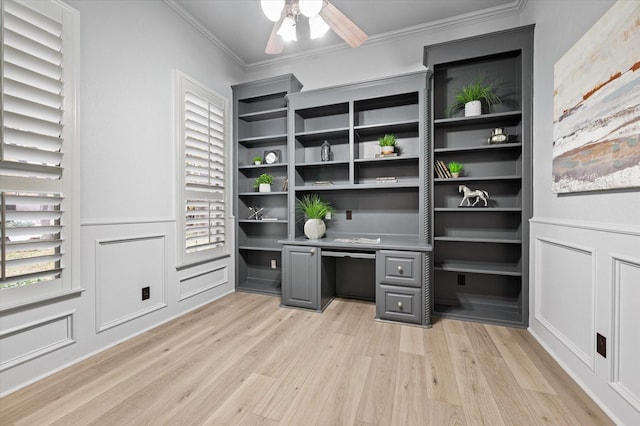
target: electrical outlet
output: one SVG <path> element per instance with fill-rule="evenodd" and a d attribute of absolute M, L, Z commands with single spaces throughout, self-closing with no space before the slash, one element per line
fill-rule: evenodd
<path fill-rule="evenodd" d="M 346 220 L 352 220 L 352 211 L 350 210 L 346 210 Z"/>
<path fill-rule="evenodd" d="M 457 285 L 461 286 L 465 286 L 466 284 L 466 275 L 464 274 L 458 274 L 457 277 Z"/>
<path fill-rule="evenodd" d="M 601 355 L 602 357 L 606 358 L 606 337 L 603 336 L 599 333 L 597 333 L 597 340 L 596 344 L 597 348 L 597 353 Z"/>
<path fill-rule="evenodd" d="M 271 269 L 275 269 L 277 268 L 277 264 L 276 259 L 271 259 Z"/>
<path fill-rule="evenodd" d="M 148 286 L 142 288 L 142 299 L 143 301 L 149 299 L 150 297 L 150 287 Z"/>

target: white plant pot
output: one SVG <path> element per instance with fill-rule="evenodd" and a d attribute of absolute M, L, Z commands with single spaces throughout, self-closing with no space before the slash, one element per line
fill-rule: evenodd
<path fill-rule="evenodd" d="M 465 104 L 465 117 L 468 117 L 481 115 L 482 111 L 481 110 L 481 102 L 478 100 L 474 101 L 472 101 Z"/>
<path fill-rule="evenodd" d="M 325 234 L 326 230 L 326 225 L 322 219 L 309 219 L 305 222 L 304 229 L 304 233 L 306 237 L 313 240 L 321 238 Z"/>
<path fill-rule="evenodd" d="M 254 165 L 261 165 L 261 161 L 254 161 Z"/>
<path fill-rule="evenodd" d="M 458 178 L 460 176 L 460 172 L 451 172 L 452 177 L 454 178 Z"/>
<path fill-rule="evenodd" d="M 259 192 L 263 193 L 266 192 L 271 192 L 271 186 L 270 184 L 262 183 L 260 184 L 259 185 Z"/>
<path fill-rule="evenodd" d="M 395 147 L 393 146 L 381 146 L 381 153 L 384 154 L 391 154 L 395 151 Z"/>

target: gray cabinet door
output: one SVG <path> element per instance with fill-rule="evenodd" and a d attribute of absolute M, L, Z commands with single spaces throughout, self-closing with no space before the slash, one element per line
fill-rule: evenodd
<path fill-rule="evenodd" d="M 320 309 L 319 284 L 319 278 L 318 274 L 319 268 L 320 250 L 313 247 L 284 246 L 282 257 L 283 272 L 282 291 L 282 301 L 283 305 L 313 309 L 317 310 Z"/>

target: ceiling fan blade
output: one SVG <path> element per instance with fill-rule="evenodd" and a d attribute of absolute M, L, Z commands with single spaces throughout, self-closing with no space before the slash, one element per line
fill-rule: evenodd
<path fill-rule="evenodd" d="M 337 34 L 352 47 L 358 47 L 367 40 L 368 36 L 354 23 L 345 15 L 329 2 L 325 0 L 324 4 L 321 10 L 320 15 L 336 34 Z"/>
<path fill-rule="evenodd" d="M 265 52 L 267 54 L 278 54 L 282 53 L 283 49 L 283 41 L 281 37 L 276 34 L 282 24 L 284 17 L 284 13 L 279 20 L 274 24 L 271 34 L 266 47 Z"/>

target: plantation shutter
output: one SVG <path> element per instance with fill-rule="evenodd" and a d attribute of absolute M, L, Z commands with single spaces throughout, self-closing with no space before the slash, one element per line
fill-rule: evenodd
<path fill-rule="evenodd" d="M 57 290 L 63 289 L 65 259 L 69 253 L 64 231 L 69 217 L 65 213 L 68 173 L 65 169 L 65 101 L 63 20 L 64 12 L 60 6 L 51 2 L 39 2 L 37 10 L 15 0 L 2 0 L 2 141 L 0 147 L 0 201 L 2 212 L 0 228 L 2 265 L 0 287 L 3 291 L 41 283 L 58 281 Z"/>
<path fill-rule="evenodd" d="M 183 104 L 183 196 L 182 205 L 184 239 L 185 263 L 195 259 L 215 256 L 215 251 L 225 247 L 225 175 L 226 101 L 189 81 L 183 81 Z"/>

